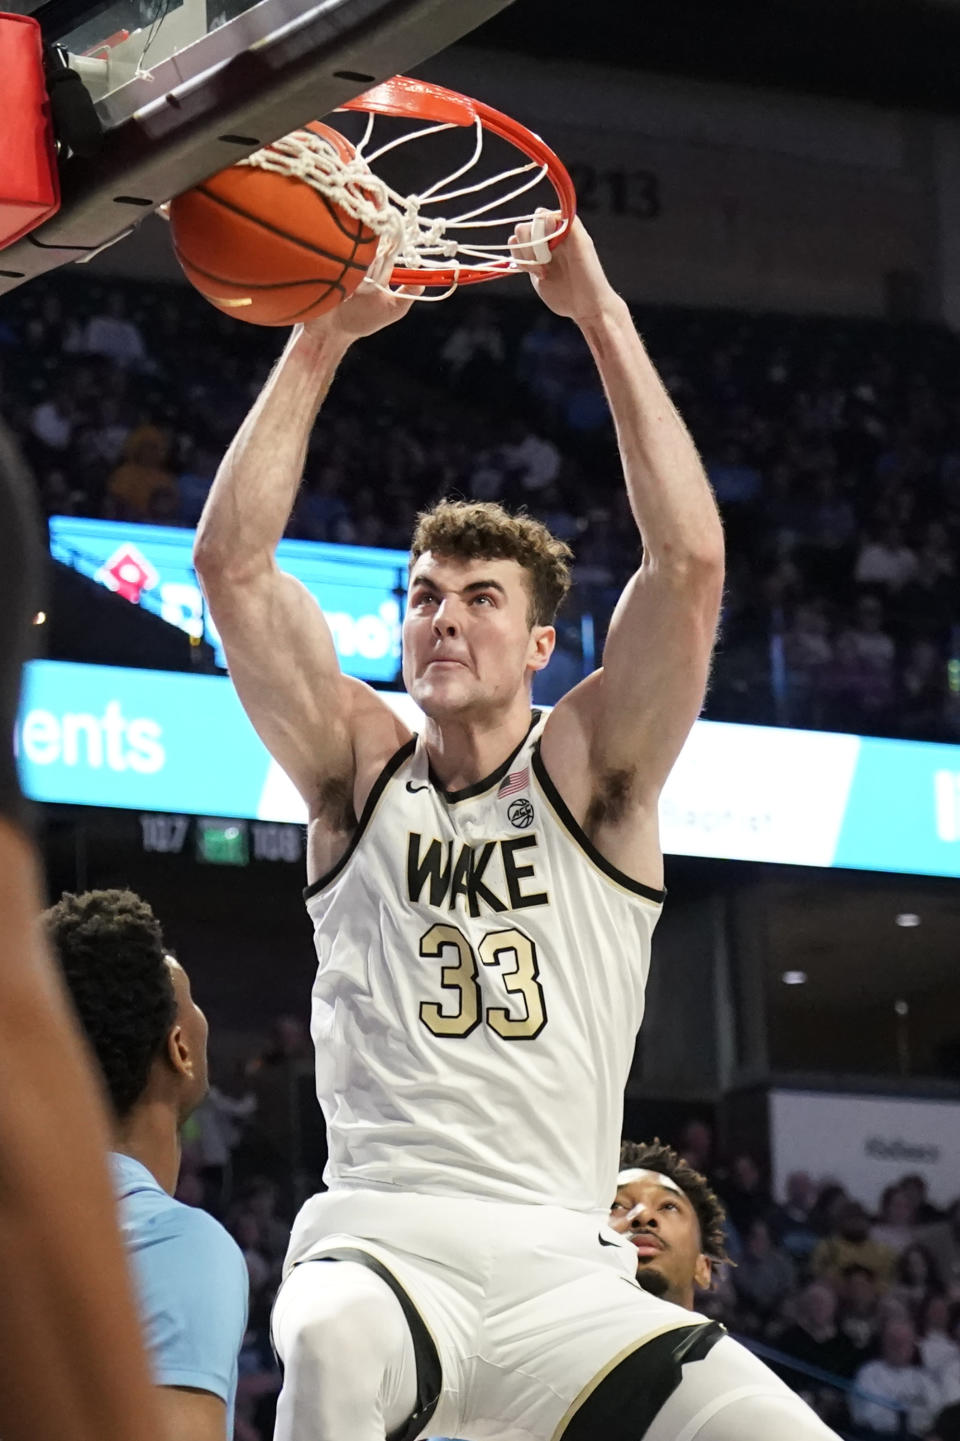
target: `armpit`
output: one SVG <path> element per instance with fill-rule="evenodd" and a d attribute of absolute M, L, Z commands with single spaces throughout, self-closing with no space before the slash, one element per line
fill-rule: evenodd
<path fill-rule="evenodd" d="M 605 826 L 615 825 L 622 821 L 628 813 L 635 794 L 637 775 L 636 769 L 623 768 L 604 772 L 597 780 L 586 814 L 583 828 L 588 837 L 594 839 L 598 830 Z"/>
<path fill-rule="evenodd" d="M 330 777 L 319 784 L 315 798 L 313 818 L 321 821 L 329 831 L 350 834 L 355 830 L 358 823 L 353 800 L 353 787 L 351 781 L 344 777 Z"/>

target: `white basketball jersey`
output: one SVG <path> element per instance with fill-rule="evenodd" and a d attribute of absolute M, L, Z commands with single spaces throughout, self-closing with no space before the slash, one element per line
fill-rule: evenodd
<path fill-rule="evenodd" d="M 445 792 L 432 775 L 423 741 L 413 738 L 390 759 L 372 790 L 349 849 L 335 868 L 306 891 L 319 959 L 312 1018 L 318 1096 L 328 1124 L 328 1186 L 380 1187 L 607 1211 L 615 1189 L 624 1089 L 643 1012 L 652 934 L 664 895 L 621 874 L 596 851 L 568 811 L 547 775 L 538 750 L 544 720 L 535 711 L 531 730 L 517 751 L 487 779 L 457 792 Z"/>

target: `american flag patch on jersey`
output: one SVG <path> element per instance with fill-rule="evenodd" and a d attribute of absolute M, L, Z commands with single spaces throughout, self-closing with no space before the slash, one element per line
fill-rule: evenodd
<path fill-rule="evenodd" d="M 510 774 L 501 782 L 498 791 L 498 798 L 504 798 L 525 789 L 529 782 L 529 768 L 525 766 L 523 770 Z"/>

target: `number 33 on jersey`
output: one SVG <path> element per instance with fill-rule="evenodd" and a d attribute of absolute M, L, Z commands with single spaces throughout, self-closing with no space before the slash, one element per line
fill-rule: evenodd
<path fill-rule="evenodd" d="M 350 847 L 335 868 L 306 891 L 318 957 L 311 1026 L 317 1053 L 317 1090 L 328 1124 L 327 1184 L 398 1188 L 441 1195 L 466 1191 L 506 1201 L 538 1199 L 576 1209 L 606 1209 L 613 1194 L 625 1084 L 642 1015 L 652 936 L 663 894 L 623 875 L 600 856 L 569 814 L 540 760 L 539 741 L 544 721 L 537 712 L 525 741 L 493 775 L 459 792 L 445 792 L 430 775 L 425 749 L 414 737 L 391 758 L 373 788 Z M 525 1136 L 522 1155 L 511 1149 L 511 1134 Z"/>

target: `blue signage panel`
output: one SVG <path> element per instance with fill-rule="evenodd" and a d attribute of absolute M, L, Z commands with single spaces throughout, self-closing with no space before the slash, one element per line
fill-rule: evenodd
<path fill-rule="evenodd" d="M 406 584 L 408 556 L 404 551 L 313 542 L 283 540 L 276 553 L 281 567 L 301 580 L 323 606 L 344 673 L 375 683 L 393 682 L 400 665 L 400 594 Z M 55 559 L 69 565 L 134 603 L 144 605 L 189 634 L 206 639 L 213 646 L 218 665 L 226 666 L 219 640 L 192 567 L 193 530 L 65 516 L 50 519 L 50 549 Z"/>
<path fill-rule="evenodd" d="M 960 747 L 699 721 L 695 726 L 663 792 L 660 817 L 663 846 L 671 854 L 960 877 Z M 39 801 L 299 823 L 305 820 L 304 805 L 286 776 L 268 755 L 243 712 L 229 678 L 35 660 L 28 667 L 16 741 L 25 792 Z M 407 695 L 390 692 L 383 697 L 415 729 L 419 714 Z"/>

